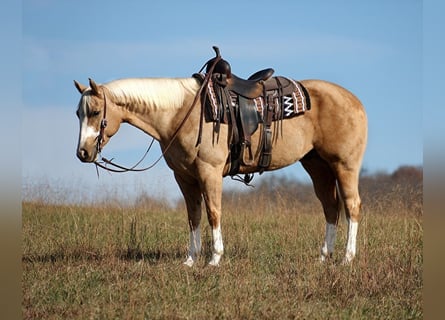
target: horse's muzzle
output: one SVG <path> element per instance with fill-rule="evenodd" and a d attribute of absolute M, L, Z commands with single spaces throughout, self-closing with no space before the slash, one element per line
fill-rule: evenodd
<path fill-rule="evenodd" d="M 94 162 L 96 157 L 96 154 L 91 153 L 87 150 L 83 148 L 79 148 L 77 152 L 77 157 L 78 157 L 80 161 L 85 162 Z"/>

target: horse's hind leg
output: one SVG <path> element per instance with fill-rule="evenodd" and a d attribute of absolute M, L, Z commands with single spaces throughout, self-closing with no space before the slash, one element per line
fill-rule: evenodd
<path fill-rule="evenodd" d="M 359 167 L 349 167 L 346 165 L 341 163 L 335 166 L 335 170 L 337 174 L 338 182 L 341 195 L 344 201 L 345 211 L 348 222 L 348 231 L 346 251 L 343 263 L 347 264 L 351 262 L 355 256 L 356 252 L 356 240 L 360 215 L 361 200 L 359 194 L 358 188 L 359 176 Z"/>
<path fill-rule="evenodd" d="M 337 226 L 339 215 L 339 204 L 337 191 L 335 174 L 327 162 L 321 158 L 314 149 L 301 160 L 301 163 L 312 179 L 315 192 L 323 207 L 326 220 L 326 230 L 324 242 L 321 251 L 321 261 L 325 261 L 325 259 L 331 257 L 333 253 L 335 243 Z"/>
<path fill-rule="evenodd" d="M 191 267 L 195 263 L 198 258 L 200 254 L 201 248 L 201 234 L 200 229 L 201 213 L 201 209 L 202 197 L 200 189 L 199 184 L 196 180 L 187 180 L 180 176 L 175 173 L 175 178 L 184 196 L 186 204 L 188 214 L 188 218 L 190 229 L 190 241 L 188 255 L 187 259 L 184 264 Z"/>

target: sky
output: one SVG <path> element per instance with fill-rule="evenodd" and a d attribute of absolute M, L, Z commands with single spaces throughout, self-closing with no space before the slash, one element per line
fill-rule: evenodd
<path fill-rule="evenodd" d="M 163 161 L 150 171 L 139 173 L 111 174 L 102 171 L 98 179 L 94 165 L 82 163 L 75 157 L 79 126 L 75 113 L 80 96 L 73 84 L 73 79 L 87 85 L 89 76 L 99 83 L 125 77 L 187 77 L 198 71 L 207 60 L 214 56 L 212 45 L 219 46 L 222 56 L 231 63 L 233 73 L 245 77 L 260 69 L 273 67 L 276 74 L 298 79 L 322 79 L 337 83 L 354 93 L 364 104 L 368 117 L 369 133 L 363 168 L 366 173 L 392 172 L 402 165 L 422 166 L 423 162 L 422 102 L 423 52 L 423 2 L 419 0 L 357 1 L 338 0 L 330 1 L 254 1 L 224 1 L 224 9 L 215 1 L 85 1 L 23 0 L 22 5 L 22 53 L 16 57 L 22 60 L 22 183 L 26 192 L 29 185 L 42 185 L 42 194 L 48 191 L 70 194 L 71 200 L 95 198 L 106 187 L 119 197 L 132 197 L 139 194 L 175 199 L 181 195 L 171 172 Z M 124 125 L 103 151 L 104 156 L 128 165 L 135 163 L 145 151 L 151 138 L 135 128 Z M 309 181 L 308 176 L 299 163 L 289 167 L 255 177 L 254 184 L 273 174 Z M 160 155 L 158 144 L 144 163 L 148 164 Z M 225 188 L 247 188 L 225 178 Z"/>

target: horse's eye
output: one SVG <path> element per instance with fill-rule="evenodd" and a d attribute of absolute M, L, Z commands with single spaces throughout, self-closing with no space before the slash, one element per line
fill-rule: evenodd
<path fill-rule="evenodd" d="M 92 116 L 98 116 L 100 113 L 100 111 L 94 111 L 90 114 L 92 114 Z"/>

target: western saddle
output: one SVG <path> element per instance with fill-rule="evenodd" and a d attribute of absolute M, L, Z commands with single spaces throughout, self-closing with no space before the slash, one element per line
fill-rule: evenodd
<path fill-rule="evenodd" d="M 238 175 L 241 165 L 254 166 L 256 153 L 259 157 L 257 167 L 260 174 L 270 166 L 272 155 L 272 141 L 278 137 L 280 121 L 277 125 L 274 137 L 272 137 L 272 122 L 299 115 L 310 109 L 310 102 L 308 93 L 301 83 L 282 77 L 272 77 L 274 70 L 269 68 L 256 72 L 247 79 L 242 79 L 231 72 L 231 66 L 226 60 L 222 59 L 218 47 L 213 46 L 216 56 L 206 63 L 205 77 L 201 73 L 194 74 L 194 77 L 201 81 L 206 86 L 202 92 L 201 98 L 202 104 L 202 119 L 205 115 L 206 121 L 214 121 L 214 135 L 219 136 L 220 123 L 230 124 L 230 155 L 228 160 L 230 164 L 230 170 L 228 174 L 233 177 Z M 251 137 L 261 123 L 262 129 L 258 152 L 252 152 L 251 145 Z M 247 184 L 252 180 L 254 174 L 247 174 L 241 181 Z M 209 78 L 208 84 L 203 80 Z"/>
<path fill-rule="evenodd" d="M 269 79 L 274 74 L 274 69 L 269 68 L 253 73 L 247 80 L 239 77 L 232 73 L 230 64 L 225 60 L 221 58 L 219 48 L 214 46 L 213 48 L 215 51 L 217 56 L 207 62 L 206 74 L 210 71 L 211 66 L 217 61 L 212 72 L 215 75 L 213 80 L 217 80 L 218 84 L 227 88 L 227 90 L 231 91 L 249 99 L 254 99 L 263 94 L 264 90 L 263 82 Z"/>

